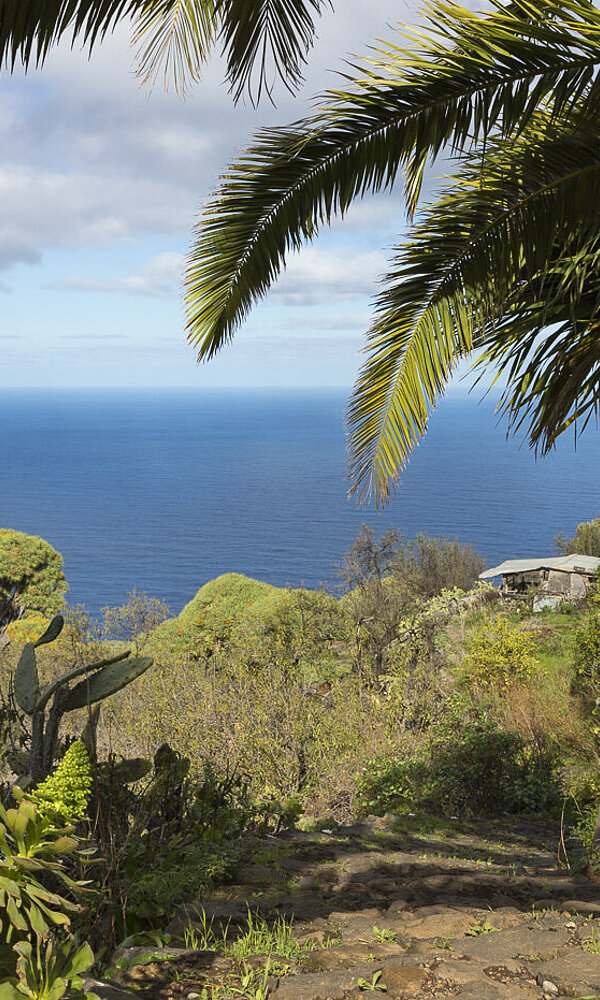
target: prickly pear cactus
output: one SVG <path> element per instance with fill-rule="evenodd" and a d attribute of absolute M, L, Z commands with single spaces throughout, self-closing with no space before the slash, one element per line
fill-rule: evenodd
<path fill-rule="evenodd" d="M 148 657 L 131 658 L 128 650 L 102 660 L 74 668 L 52 682 L 41 691 L 35 648 L 54 641 L 59 635 L 64 625 L 63 616 L 57 615 L 37 642 L 25 645 L 14 675 L 14 689 L 16 702 L 22 711 L 31 717 L 30 757 L 26 763 L 22 753 L 12 755 L 11 766 L 16 763 L 22 788 L 38 783 L 51 772 L 56 755 L 61 721 L 65 713 L 103 700 L 124 687 L 147 670 L 154 661 Z M 95 747 L 95 729 L 98 718 L 98 711 L 91 711 L 84 735 L 86 743 L 93 755 Z M 70 682 L 84 675 L 83 679 L 71 689 Z"/>

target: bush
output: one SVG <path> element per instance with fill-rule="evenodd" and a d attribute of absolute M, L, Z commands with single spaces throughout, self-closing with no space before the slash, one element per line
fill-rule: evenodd
<path fill-rule="evenodd" d="M 45 541 L 38 537 L 7 529 L 0 529 L 0 603 L 9 599 L 12 592 L 16 591 L 13 600 L 21 607 L 50 616 L 59 612 L 63 605 L 68 586 L 64 577 L 62 556 Z"/>
<path fill-rule="evenodd" d="M 589 522 L 580 523 L 576 528 L 576 533 L 573 538 L 567 539 L 560 535 L 555 538 L 556 543 L 560 551 L 565 554 L 581 554 L 600 557 L 600 517 Z"/>
<path fill-rule="evenodd" d="M 535 645 L 531 637 L 517 626 L 513 625 L 505 615 L 498 615 L 485 621 L 474 633 L 469 650 L 463 662 L 466 677 L 472 685 L 487 688 L 506 689 L 516 682 L 527 683 L 539 667 L 534 655 Z"/>
<path fill-rule="evenodd" d="M 125 605 L 117 607 L 106 606 L 102 608 L 104 618 L 102 630 L 103 637 L 108 640 L 116 640 L 133 645 L 135 653 L 139 654 L 145 646 L 150 635 L 155 629 L 169 617 L 170 610 L 162 601 L 143 592 L 139 592 L 134 588 L 127 596 L 127 601 Z"/>
<path fill-rule="evenodd" d="M 485 559 L 476 552 L 470 544 L 462 545 L 458 540 L 439 537 L 432 537 L 425 533 L 419 533 L 414 541 L 407 543 L 399 550 L 393 569 L 393 576 L 402 579 L 414 594 L 427 599 L 439 595 L 442 591 L 455 589 L 467 591 L 474 586 L 485 565 Z"/>
<path fill-rule="evenodd" d="M 502 731 L 490 723 L 465 723 L 453 731 L 441 732 L 431 737 L 421 756 L 403 760 L 393 757 L 375 759 L 364 770 L 359 785 L 358 803 L 361 814 L 371 812 L 381 815 L 387 811 L 402 812 L 411 809 L 446 815 L 497 815 L 503 812 L 547 812 L 556 809 L 561 799 L 561 782 L 557 770 L 558 760 L 553 751 L 538 744 L 527 744 L 516 735 Z"/>
<path fill-rule="evenodd" d="M 410 757 L 403 760 L 395 756 L 382 755 L 370 760 L 363 769 L 359 779 L 356 803 L 359 816 L 372 815 L 383 816 L 386 812 L 401 813 L 417 808 L 419 796 L 419 789 L 423 788 L 428 776 L 429 770 L 424 760 Z"/>
<path fill-rule="evenodd" d="M 574 664 L 576 672 L 574 683 L 574 690 L 580 693 L 589 692 L 592 697 L 597 695 L 600 682 L 600 613 L 592 613 L 576 631 L 574 647 Z"/>
<path fill-rule="evenodd" d="M 165 744 L 155 753 L 153 773 L 145 783 L 136 779 L 153 768 L 144 760 L 119 761 L 113 756 L 99 766 L 94 831 L 102 859 L 98 883 L 100 894 L 97 909 L 88 914 L 87 936 L 94 942 L 113 945 L 131 932 L 154 927 L 172 914 L 178 904 L 195 896 L 203 889 L 227 879 L 232 873 L 241 853 L 241 840 L 252 824 L 253 814 L 247 799 L 245 779 L 234 773 L 218 773 L 212 765 L 205 765 L 201 779 L 189 778 L 190 761 Z"/>

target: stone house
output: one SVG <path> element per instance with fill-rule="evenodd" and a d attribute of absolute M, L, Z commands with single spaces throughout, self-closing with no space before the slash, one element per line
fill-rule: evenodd
<path fill-rule="evenodd" d="M 544 607 L 556 606 L 563 600 L 569 601 L 580 600 L 586 597 L 592 583 L 596 580 L 600 566 L 600 558 L 591 556 L 575 554 L 565 556 L 534 559 L 517 559 L 507 560 L 496 567 L 488 569 L 480 574 L 480 580 L 490 580 L 501 575 L 502 580 L 500 591 L 503 597 L 516 599 L 533 599 L 533 610 L 540 610 Z"/>

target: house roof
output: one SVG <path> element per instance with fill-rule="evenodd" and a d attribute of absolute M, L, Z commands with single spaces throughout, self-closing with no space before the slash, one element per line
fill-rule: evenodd
<path fill-rule="evenodd" d="M 486 580 L 498 576 L 509 575 L 546 569 L 558 569 L 564 572 L 581 573 L 585 575 L 595 575 L 600 567 L 600 558 L 591 556 L 576 554 L 571 554 L 565 556 L 507 560 L 496 567 L 488 569 L 480 574 L 480 579 Z"/>

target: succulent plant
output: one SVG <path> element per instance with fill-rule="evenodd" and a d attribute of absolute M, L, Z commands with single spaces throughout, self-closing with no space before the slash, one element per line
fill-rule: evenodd
<path fill-rule="evenodd" d="M 154 661 L 149 657 L 131 657 L 128 651 L 68 671 L 41 690 L 35 649 L 40 646 L 54 641 L 60 634 L 64 625 L 64 618 L 59 614 L 52 620 L 43 635 L 34 643 L 26 643 L 17 666 L 14 677 L 14 695 L 19 708 L 31 718 L 30 752 L 19 750 L 9 757 L 10 766 L 20 775 L 19 782 L 22 787 L 42 781 L 52 770 L 56 754 L 60 723 L 64 713 L 99 702 L 121 689 L 145 672 Z M 82 738 L 93 756 L 95 747 L 95 730 L 98 718 L 98 710 L 92 710 Z M 71 688 L 69 683 L 79 677 L 84 678 Z"/>

